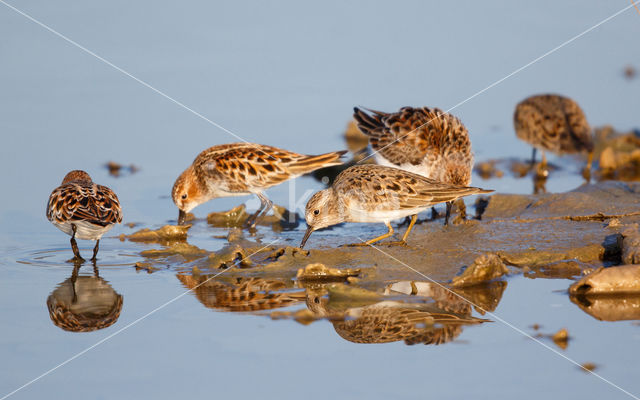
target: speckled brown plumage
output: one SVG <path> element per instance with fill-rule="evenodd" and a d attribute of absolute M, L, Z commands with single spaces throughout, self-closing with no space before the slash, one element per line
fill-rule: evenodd
<path fill-rule="evenodd" d="M 420 108 L 404 107 L 394 114 L 371 110 L 369 114 L 359 108 L 354 108 L 354 116 L 360 130 L 368 136 L 378 164 L 400 168 L 443 182 L 459 185 L 470 185 L 473 159 L 468 131 L 458 118 L 437 108 Z"/>
<path fill-rule="evenodd" d="M 271 208 L 271 203 L 262 192 L 266 189 L 290 179 L 313 171 L 320 168 L 341 164 L 340 156 L 347 151 L 334 152 L 315 156 L 304 155 L 265 145 L 245 143 L 235 143 L 215 146 L 200 153 L 193 162 L 177 179 L 172 190 L 172 199 L 180 211 L 180 216 L 201 204 L 214 198 L 255 194 L 261 201 L 261 209 L 250 219 L 251 225 L 255 226 L 256 221 Z"/>
<path fill-rule="evenodd" d="M 85 171 L 75 170 L 68 173 L 63 180 L 61 185 L 52 191 L 47 204 L 46 215 L 49 221 L 61 230 L 71 236 L 71 245 L 76 259 L 81 260 L 75 239 L 96 240 L 92 260 L 96 259 L 101 237 L 116 224 L 121 223 L 122 219 L 122 211 L 116 194 L 106 186 L 95 184 Z"/>
<path fill-rule="evenodd" d="M 409 216 L 414 217 L 401 242 L 404 242 L 415 221 L 415 215 L 436 204 L 452 201 L 467 195 L 492 192 L 479 188 L 454 185 L 433 180 L 426 177 L 403 170 L 379 165 L 366 164 L 351 167 L 341 173 L 336 179 L 331 187 L 314 194 L 306 205 L 305 216 L 308 227 L 307 233 L 303 239 L 302 247 L 312 231 L 343 222 L 384 222 L 390 233 L 364 243 L 369 245 L 394 233 L 389 221 Z"/>
<path fill-rule="evenodd" d="M 243 312 L 252 312 L 286 307 L 304 301 L 306 297 L 304 292 L 283 291 L 287 289 L 285 283 L 279 280 L 256 278 L 240 278 L 233 284 L 212 280 L 207 280 L 209 276 L 195 276 L 179 274 L 178 278 L 186 288 L 193 289 L 196 296 L 201 303 L 207 307 L 222 311 Z"/>
<path fill-rule="evenodd" d="M 587 152 L 592 152 L 594 146 L 590 127 L 583 112 L 577 103 L 569 98 L 558 95 L 546 94 L 532 96 L 519 103 L 516 107 L 514 115 L 514 124 L 517 137 L 537 148 L 550 151 L 557 154 Z"/>
<path fill-rule="evenodd" d="M 46 214 L 49 221 L 61 224 L 70 221 L 84 221 L 104 227 L 122 222 L 122 214 L 118 198 L 114 192 L 107 187 L 93 183 L 89 175 L 81 171 L 71 171 L 64 179 L 61 185 L 52 191 L 47 205 Z"/>
<path fill-rule="evenodd" d="M 486 321 L 466 315 L 459 315 L 451 313 L 426 310 L 428 306 L 421 307 L 420 305 L 389 302 L 383 302 L 371 306 L 350 310 L 348 314 L 354 314 L 355 318 L 342 321 L 333 322 L 334 328 L 339 335 L 349 341 L 357 343 L 388 343 L 402 340 L 407 344 L 441 344 L 451 341 L 461 333 L 463 325 L 480 323 Z"/>

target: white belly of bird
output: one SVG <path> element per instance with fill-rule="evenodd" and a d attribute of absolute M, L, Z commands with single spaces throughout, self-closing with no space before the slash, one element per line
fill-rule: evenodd
<path fill-rule="evenodd" d="M 409 163 L 405 163 L 398 165 L 390 162 L 379 153 L 375 153 L 375 157 L 377 164 L 384 166 L 400 169 L 413 173 L 427 177 L 432 179 L 433 169 L 426 160 L 427 159 L 423 160 L 421 164 L 415 165 Z"/>
<path fill-rule="evenodd" d="M 93 224 L 86 221 L 69 221 L 62 223 L 52 223 L 62 231 L 71 236 L 73 234 L 72 225 L 76 225 L 76 234 L 74 238 L 84 240 L 98 240 L 108 231 L 114 226 L 112 225 L 102 226 Z"/>
<path fill-rule="evenodd" d="M 393 210 L 376 210 L 350 209 L 349 214 L 348 222 L 389 222 L 397 219 L 401 219 L 411 215 L 417 214 L 428 209 L 430 207 L 419 207 L 421 208 Z"/>

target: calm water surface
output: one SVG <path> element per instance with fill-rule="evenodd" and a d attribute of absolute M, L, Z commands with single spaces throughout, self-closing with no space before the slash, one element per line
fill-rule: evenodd
<path fill-rule="evenodd" d="M 132 268 L 148 245 L 119 241 L 116 236 L 145 227 L 155 228 L 175 220 L 177 212 L 168 195 L 174 180 L 202 148 L 238 140 L 0 4 L 0 130 L 3 142 L 0 160 L 4 187 L 0 212 L 0 317 L 4 323 L 0 339 L 0 398 L 184 293 L 177 262 L 152 274 Z M 249 141 L 269 144 L 311 154 L 344 148 L 342 134 L 354 104 L 390 111 L 406 104 L 451 107 L 630 4 L 624 1 L 461 2 L 456 4 L 429 2 L 225 3 L 111 2 L 107 3 L 16 1 L 11 4 Z M 274 321 L 264 316 L 211 311 L 190 292 L 10 397 L 14 399 L 57 398 L 182 398 L 186 397 L 377 398 L 540 398 L 630 398 L 498 321 L 465 328 L 452 342 L 443 345 L 355 344 L 340 337 L 331 322 L 324 320 L 305 326 L 291 320 Z M 640 34 L 640 15 L 632 8 L 556 52 L 453 110 L 469 127 L 477 160 L 529 156 L 530 149 L 514 137 L 511 119 L 516 102 L 539 91 L 563 93 L 579 101 L 593 126 L 610 124 L 622 131 L 638 127 L 640 79 L 626 80 L 621 73 L 627 64 L 640 68 L 636 39 Z M 68 299 L 72 271 L 68 238 L 48 223 L 44 215 L 47 197 L 69 169 L 85 168 L 98 183 L 108 185 L 117 192 L 125 212 L 125 221 L 140 224 L 133 229 L 118 225 L 102 240 L 97 279 L 90 265 L 84 265 L 76 281 L 107 299 L 123 301 L 119 317 L 111 326 L 92 332 L 70 333 L 53 324 L 47 305 L 51 294 Z M 548 334 L 566 326 L 574 338 L 561 353 L 578 362 L 595 362 L 599 374 L 633 394 L 640 395 L 637 360 L 640 353 L 640 328 L 635 322 L 601 322 L 579 310 L 566 296 L 567 280 L 535 280 L 511 276 L 495 314 L 528 333 L 535 322 Z M 289 205 L 323 185 L 309 177 L 271 189 L 268 195 L 278 204 Z M 566 191 L 581 184 L 578 163 L 551 158 L 563 168 L 548 182 L 549 191 Z M 191 230 L 188 242 L 211 252 L 223 247 L 226 230 L 200 225 Z M 476 176 L 473 183 L 502 192 L 530 193 L 531 180 L 508 177 L 484 181 Z M 262 227 L 263 242 L 299 243 L 304 227 L 278 235 Z M 140 166 L 140 172 L 114 179 L 103 166 L 108 160 Z M 246 199 L 221 199 L 196 209 L 196 215 L 229 208 Z M 336 234 L 383 232 L 383 226 L 348 225 L 337 228 Z M 88 254 L 92 243 L 82 242 L 81 251 Z"/>

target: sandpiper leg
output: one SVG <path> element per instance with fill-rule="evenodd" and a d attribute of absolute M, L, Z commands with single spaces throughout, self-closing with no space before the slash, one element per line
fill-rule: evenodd
<path fill-rule="evenodd" d="M 258 217 L 263 210 L 265 206 L 265 203 L 260 196 L 256 194 L 256 196 L 260 199 L 260 203 L 261 202 L 259 207 L 254 214 L 253 214 L 246 220 L 245 225 L 250 228 L 254 228 Z"/>
<path fill-rule="evenodd" d="M 73 253 L 74 253 L 74 260 L 80 261 L 84 261 L 84 260 L 80 255 L 76 240 L 75 239 L 76 232 L 77 228 L 76 228 L 75 224 L 72 224 L 72 236 L 70 240 L 71 245 Z"/>
<path fill-rule="evenodd" d="M 400 245 L 404 246 L 407 245 L 406 240 L 410 232 L 415 224 L 417 220 L 417 214 L 415 214 L 411 216 L 411 221 L 401 240 L 399 241 L 389 242 L 385 244 L 389 245 Z"/>
<path fill-rule="evenodd" d="M 444 224 L 445 226 L 448 225 L 449 218 L 450 216 L 453 203 L 452 201 L 448 201 L 450 202 L 446 202 L 446 211 Z"/>
<path fill-rule="evenodd" d="M 96 244 L 93 250 L 93 258 L 92 256 L 91 261 L 95 261 L 94 262 L 98 259 L 96 258 L 99 248 L 99 240 L 100 242 L 99 238 L 96 242 Z"/>
<path fill-rule="evenodd" d="M 535 165 L 536 151 L 538 150 L 534 147 L 533 147 L 531 160 L 530 163 L 530 167 L 532 170 Z"/>
<path fill-rule="evenodd" d="M 369 240 L 365 242 L 356 243 L 344 245 L 347 246 L 351 247 L 358 246 L 368 246 L 381 240 L 389 237 L 393 235 L 394 231 L 393 228 L 389 222 L 384 222 L 388 229 L 388 232 L 378 237 Z"/>
<path fill-rule="evenodd" d="M 259 208 L 247 221 L 247 226 L 251 228 L 255 228 L 260 219 L 261 219 L 271 210 L 273 203 L 262 193 L 255 193 L 260 200 L 261 204 Z"/>

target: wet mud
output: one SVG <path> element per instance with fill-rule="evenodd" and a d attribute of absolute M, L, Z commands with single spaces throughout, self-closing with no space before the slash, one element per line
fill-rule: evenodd
<path fill-rule="evenodd" d="M 407 344 L 441 344 L 455 339 L 465 326 L 480 325 L 490 320 L 512 276 L 521 274 L 529 278 L 570 279 L 577 282 L 569 290 L 573 302 L 587 313 L 601 320 L 640 319 L 637 294 L 640 289 L 640 266 L 618 267 L 624 260 L 637 261 L 640 184 L 607 181 L 583 186 L 566 193 L 534 195 L 497 194 L 483 199 L 476 218 L 444 227 L 439 219 L 416 224 L 405 246 L 349 247 L 340 245 L 358 241 L 364 229 L 355 229 L 354 236 L 323 235 L 323 231 L 316 232 L 304 250 L 294 246 L 265 245 L 261 235 L 237 227 L 247 215 L 242 207 L 208 217 L 207 224 L 229 227 L 226 246 L 213 252 L 188 244 L 187 227 L 166 226 L 156 230 L 142 230 L 127 236 L 128 240 L 148 243 L 150 248 L 139 253 L 146 259 L 135 266 L 148 272 L 174 264 L 178 280 L 206 307 L 221 311 L 249 312 L 277 319 L 290 319 L 306 324 L 322 319 L 329 320 L 343 339 L 360 343 L 402 341 Z M 611 287 L 615 281 L 621 298 L 591 298 L 598 287 Z M 282 219 L 281 214 L 266 223 L 277 232 Z M 374 236 L 385 229 L 372 223 L 366 235 Z M 559 346 L 568 340 L 555 338 Z"/>

